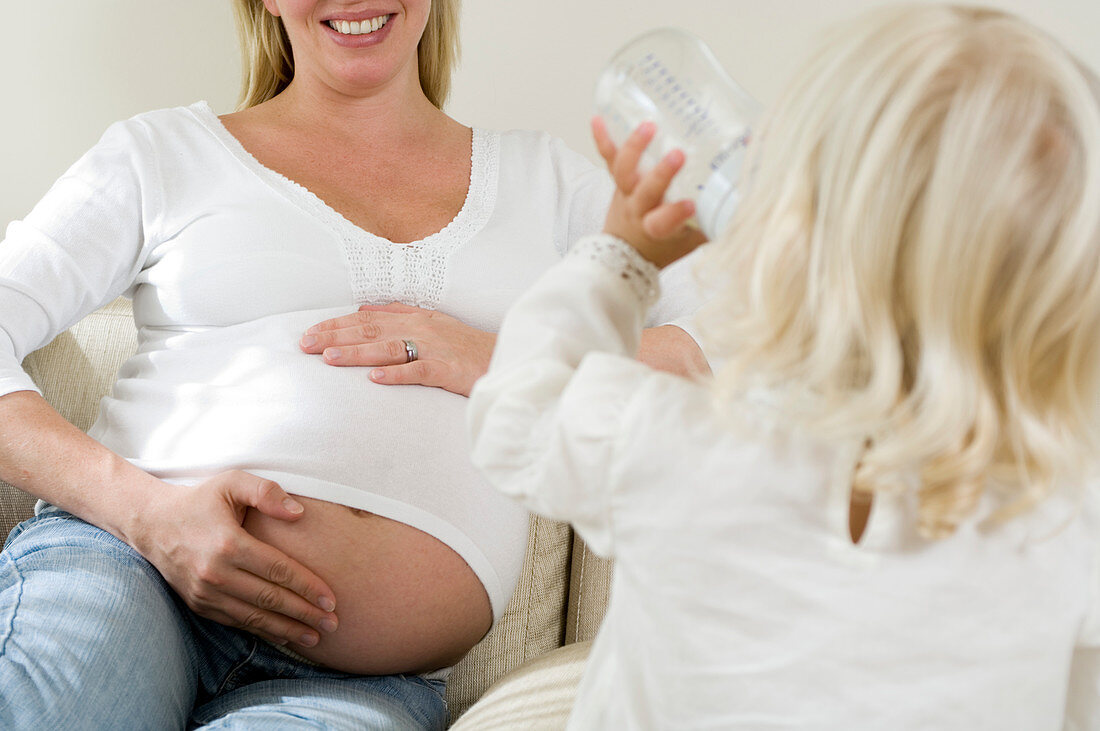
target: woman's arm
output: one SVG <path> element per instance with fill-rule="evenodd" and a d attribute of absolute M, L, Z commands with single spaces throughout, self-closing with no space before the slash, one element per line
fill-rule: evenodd
<path fill-rule="evenodd" d="M 335 621 L 331 589 L 315 574 L 286 555 L 250 536 L 240 525 L 248 506 L 282 520 L 297 520 L 303 508 L 274 483 L 243 472 L 224 473 L 194 486 L 169 485 L 142 471 L 95 441 L 64 419 L 37 393 L 17 390 L 0 398 L 0 478 L 109 532 L 129 544 L 149 560 L 196 613 L 223 624 L 244 628 L 278 643 L 316 644 L 323 621 Z"/>
<path fill-rule="evenodd" d="M 291 521 L 297 516 L 282 505 L 283 491 L 254 477 L 231 473 L 191 488 L 169 485 L 144 473 L 67 422 L 42 399 L 19 363 L 89 312 L 125 291 L 144 267 L 154 246 L 163 195 L 156 155 L 142 122 L 132 121 L 112 125 L 97 145 L 71 167 L 23 221 L 12 222 L 0 247 L 0 476 L 18 487 L 118 536 L 146 556 L 197 613 L 227 624 L 252 627 L 266 637 L 297 641 L 330 615 L 311 604 L 332 591 L 311 572 L 247 535 L 240 526 L 247 505 Z"/>
<path fill-rule="evenodd" d="M 637 359 L 655 369 L 691 378 L 710 374 L 710 366 L 702 351 L 694 338 L 675 324 L 643 329 Z"/>

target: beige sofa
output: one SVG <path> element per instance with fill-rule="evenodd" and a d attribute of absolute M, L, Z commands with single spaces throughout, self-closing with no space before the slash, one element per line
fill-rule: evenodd
<path fill-rule="evenodd" d="M 535 517 L 522 577 L 508 610 L 487 637 L 456 667 L 448 682 L 448 698 L 455 729 L 560 728 L 564 723 L 589 644 L 603 616 L 610 579 L 609 563 L 591 554 L 566 525 Z M 53 406 L 78 427 L 86 430 L 94 419 L 100 398 L 107 392 L 122 361 L 134 351 L 136 336 L 128 301 L 120 299 L 99 310 L 26 359 L 24 366 Z M 5 537 L 12 526 L 32 514 L 33 498 L 0 481 L 0 527 Z"/>

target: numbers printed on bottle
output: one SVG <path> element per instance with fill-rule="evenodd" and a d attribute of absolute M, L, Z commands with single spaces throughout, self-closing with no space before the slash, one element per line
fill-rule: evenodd
<path fill-rule="evenodd" d="M 708 111 L 708 105 L 701 104 L 697 98 L 690 93 L 688 84 L 677 78 L 661 61 L 654 53 L 647 53 L 636 67 L 638 71 L 635 80 L 655 98 L 659 98 L 668 103 L 668 111 L 684 122 L 686 135 L 690 138 L 708 134 L 714 131 L 715 123 Z"/>

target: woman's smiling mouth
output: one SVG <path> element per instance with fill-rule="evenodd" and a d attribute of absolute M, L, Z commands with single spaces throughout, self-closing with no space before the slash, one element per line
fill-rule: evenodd
<path fill-rule="evenodd" d="M 327 25 L 337 32 L 343 35 L 360 35 L 372 33 L 384 27 L 392 15 L 388 14 L 360 21 L 332 20 L 326 21 Z"/>

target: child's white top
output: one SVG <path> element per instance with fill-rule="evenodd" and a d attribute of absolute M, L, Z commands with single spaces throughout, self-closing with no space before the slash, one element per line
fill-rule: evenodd
<path fill-rule="evenodd" d="M 637 345 L 648 299 L 647 263 L 604 241 L 583 242 L 524 295 L 504 320 L 490 372 L 476 387 L 469 404 L 474 460 L 498 487 L 539 513 L 570 521 L 593 549 L 616 560 L 608 612 L 591 652 L 570 726 L 584 729 L 959 729 L 1100 729 L 1100 628 L 1097 524 L 1092 493 L 1081 503 L 1069 495 L 1052 498 L 1033 513 L 986 533 L 970 522 L 949 539 L 931 542 L 916 536 L 913 498 L 877 496 L 860 546 L 851 545 L 847 524 L 849 485 L 858 450 L 832 447 L 768 426 L 766 418 L 746 416 L 734 432 L 716 415 L 706 386 L 648 369 L 627 357 Z"/>
<path fill-rule="evenodd" d="M 337 368 L 299 350 L 298 341 L 308 326 L 367 304 L 398 302 L 442 311 L 476 327 L 494 332 L 509 304 L 583 233 L 599 230 L 611 188 L 606 174 L 547 134 L 474 130 L 470 186 L 464 206 L 447 228 L 416 243 L 396 244 L 362 230 L 308 191 L 258 163 L 231 136 L 204 102 L 189 107 L 152 112 L 112 126 L 97 145 L 60 179 L 24 221 L 11 223 L 0 249 L 0 394 L 35 387 L 18 365 L 24 356 L 97 307 L 124 293 L 132 296 L 139 337 L 138 353 L 124 364 L 111 394 L 103 402 L 91 435 L 138 466 L 171 482 L 194 483 L 223 470 L 242 469 L 276 481 L 288 492 L 349 505 L 407 523 L 434 536 L 462 555 L 484 584 L 496 617 L 503 611 L 519 574 L 526 547 L 527 513 L 493 490 L 469 462 L 464 432 L 465 398 L 436 388 L 371 383 L 364 368 Z M 682 298 L 669 304 L 681 316 L 692 307 Z"/>

